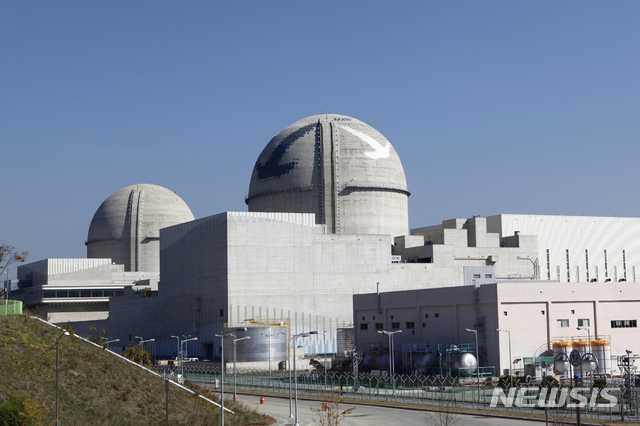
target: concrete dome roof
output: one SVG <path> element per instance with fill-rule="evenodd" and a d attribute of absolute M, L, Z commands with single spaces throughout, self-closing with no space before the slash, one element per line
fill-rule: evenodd
<path fill-rule="evenodd" d="M 408 209 L 406 199 L 409 195 L 404 171 L 400 159 L 390 142 L 378 131 L 364 122 L 348 116 L 332 114 L 322 114 L 305 118 L 292 124 L 273 137 L 261 153 L 254 167 L 246 200 L 250 211 L 270 211 L 316 213 L 316 222 L 329 225 L 333 232 L 340 233 L 341 223 L 347 214 L 353 222 L 359 220 L 376 208 L 386 204 L 394 204 L 393 208 Z M 393 212 L 394 219 L 381 217 L 387 214 L 382 212 L 378 219 L 379 224 L 369 228 L 369 232 L 362 229 L 353 229 L 354 232 L 375 233 L 397 225 L 391 225 L 390 220 L 404 220 L 408 213 Z M 371 197 L 358 198 L 359 205 L 371 201 L 370 208 L 346 210 L 341 209 L 340 201 L 356 200 L 349 195 L 355 192 L 377 192 Z M 392 200 L 380 200 L 380 193 L 394 194 Z M 408 230 L 408 222 L 399 228 Z"/>
<path fill-rule="evenodd" d="M 111 258 L 115 263 L 124 264 L 127 271 L 159 270 L 159 229 L 194 220 L 193 214 L 183 199 L 173 192 L 163 187 L 150 184 L 139 184 L 123 188 L 108 197 L 97 210 L 90 224 L 87 242 L 87 257 L 92 258 Z"/>

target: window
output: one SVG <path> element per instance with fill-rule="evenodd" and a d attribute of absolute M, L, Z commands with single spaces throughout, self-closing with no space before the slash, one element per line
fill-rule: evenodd
<path fill-rule="evenodd" d="M 422 325 L 423 328 L 426 328 L 426 323 L 423 322 Z"/>
<path fill-rule="evenodd" d="M 425 314 L 425 318 L 428 318 L 429 316 L 429 314 Z"/>
<path fill-rule="evenodd" d="M 368 324 L 366 323 L 361 323 L 360 326 L 360 330 L 368 330 Z"/>
<path fill-rule="evenodd" d="M 375 329 L 378 330 L 383 330 L 383 323 L 375 323 Z"/>
<path fill-rule="evenodd" d="M 400 327 L 400 323 L 398 322 L 392 322 L 392 327 L 390 328 L 395 329 L 399 329 Z"/>
<path fill-rule="evenodd" d="M 492 278 L 492 274 L 485 274 L 485 278 L 489 279 Z"/>
<path fill-rule="evenodd" d="M 220 317 L 223 317 L 224 315 L 224 309 L 220 309 Z"/>
<path fill-rule="evenodd" d="M 395 316 L 391 315 L 391 319 L 394 319 L 394 317 Z"/>
<path fill-rule="evenodd" d="M 611 328 L 637 328 L 637 320 L 612 320 L 611 323 Z"/>
<path fill-rule="evenodd" d="M 557 322 L 557 326 L 561 328 L 568 328 L 569 326 L 569 320 L 567 319 L 558 319 Z"/>
<path fill-rule="evenodd" d="M 571 314 L 575 314 L 575 310 L 571 310 Z"/>
<path fill-rule="evenodd" d="M 589 319 L 578 319 L 578 326 L 583 327 L 589 327 L 590 324 Z"/>
<path fill-rule="evenodd" d="M 362 318 L 363 322 L 365 319 L 364 315 Z"/>
<path fill-rule="evenodd" d="M 503 314 L 505 316 L 509 315 L 508 314 L 507 311 L 504 311 Z"/>
<path fill-rule="evenodd" d="M 436 313 L 435 316 L 435 318 L 439 318 L 439 313 Z"/>
<path fill-rule="evenodd" d="M 406 322 L 406 328 L 409 329 L 414 329 L 415 327 L 415 326 L 414 322 Z"/>
<path fill-rule="evenodd" d="M 477 279 L 481 278 L 481 274 L 473 274 L 473 278 L 479 278 Z"/>
<path fill-rule="evenodd" d="M 541 312 L 541 315 L 545 315 L 545 311 L 543 309 Z"/>

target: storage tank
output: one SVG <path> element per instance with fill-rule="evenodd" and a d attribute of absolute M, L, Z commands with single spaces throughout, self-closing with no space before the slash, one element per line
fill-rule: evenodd
<path fill-rule="evenodd" d="M 574 340 L 572 343 L 572 349 L 574 350 L 578 350 L 581 356 L 582 356 L 587 353 L 589 349 L 589 345 L 587 341 L 582 339 L 577 339 L 579 340 Z"/>
<path fill-rule="evenodd" d="M 557 341 L 553 343 L 553 350 L 554 360 L 558 355 L 563 354 L 568 357 L 571 351 L 572 347 L 571 342 L 565 341 Z M 565 372 L 559 373 L 560 376 L 564 378 L 569 377 L 569 371 Z"/>
<path fill-rule="evenodd" d="M 605 339 L 597 339 L 592 342 L 592 352 L 598 362 L 598 374 L 611 374 L 611 355 L 610 342 Z"/>
<path fill-rule="evenodd" d="M 270 362 L 272 370 L 277 369 L 279 362 L 287 360 L 287 328 L 283 326 L 273 326 L 271 327 L 251 327 L 244 331 L 237 331 L 225 334 L 224 341 L 224 351 L 225 363 L 227 366 L 232 365 L 234 360 L 233 345 L 234 339 L 240 339 L 246 337 L 250 337 L 250 339 L 240 340 L 236 342 L 236 359 L 238 366 L 268 369 Z"/>
<path fill-rule="evenodd" d="M 430 352 L 416 352 L 412 354 L 412 367 L 415 369 L 421 370 L 423 371 L 427 369 L 432 368 L 438 367 L 438 358 L 434 353 Z"/>

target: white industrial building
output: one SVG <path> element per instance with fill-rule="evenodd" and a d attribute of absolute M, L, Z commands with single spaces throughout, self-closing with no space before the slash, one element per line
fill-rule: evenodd
<path fill-rule="evenodd" d="M 636 283 L 625 282 L 595 283 L 561 283 L 546 281 L 509 281 L 489 284 L 354 295 L 355 340 L 358 348 L 363 351 L 387 345 L 387 337 L 377 332 L 381 330 L 402 330 L 394 335 L 397 360 L 403 359 L 401 350 L 417 343 L 427 344 L 435 356 L 438 344 L 456 345 L 475 344 L 475 335 L 466 329 L 477 330 L 480 366 L 495 366 L 497 373 L 504 373 L 510 369 L 520 370 L 526 357 L 554 356 L 554 345 L 563 344 L 571 349 L 587 342 L 607 342 L 610 349 L 609 359 L 625 354 L 625 350 L 640 351 L 640 338 L 637 327 L 638 314 L 640 310 L 640 289 Z M 600 373 L 615 374 L 615 360 L 612 367 Z M 577 330 L 577 326 L 588 327 L 589 331 Z M 507 332 L 496 332 L 497 328 Z"/>
<path fill-rule="evenodd" d="M 173 355 L 176 345 L 171 336 L 198 336 L 196 355 L 211 358 L 220 354 L 220 340 L 214 336 L 227 324 L 240 324 L 252 320 L 287 324 L 291 332 L 316 330 L 328 332 L 300 341 L 307 353 L 334 352 L 336 327 L 355 323 L 357 333 L 360 322 L 352 296 L 380 291 L 392 299 L 405 300 L 402 291 L 438 291 L 465 292 L 480 285 L 481 293 L 494 286 L 498 295 L 502 284 L 530 289 L 531 285 L 570 286 L 579 281 L 598 280 L 585 288 L 611 289 L 611 282 L 632 287 L 640 261 L 640 219 L 505 215 L 448 220 L 438 225 L 408 231 L 408 188 L 400 159 L 387 139 L 369 125 L 348 116 L 324 114 L 303 119 L 285 128 L 269 142 L 255 164 L 246 201 L 249 212 L 226 212 L 195 220 L 186 203 L 169 190 L 151 185 L 138 185 L 115 192 L 96 212 L 86 241 L 89 259 L 100 264 L 80 266 L 61 275 L 38 262 L 19 267 L 20 295 L 31 298 L 31 306 L 49 306 L 49 318 L 60 322 L 96 320 L 125 346 L 136 342 L 134 337 L 155 338 L 157 355 Z M 82 292 L 88 282 L 100 288 L 117 290 L 119 295 L 109 298 L 106 318 L 106 304 L 80 307 L 71 316 L 63 305 L 86 301 L 44 297 L 53 283 Z M 248 351 L 260 352 L 262 343 L 253 339 L 246 342 Z M 491 350 L 487 343 L 487 361 L 504 363 L 504 356 L 489 357 Z M 403 338 L 420 340 L 427 335 L 403 333 Z M 80 261 L 46 259 L 46 265 Z M 32 272 L 47 269 L 46 275 Z M 422 306 L 409 308 L 416 313 Z"/>

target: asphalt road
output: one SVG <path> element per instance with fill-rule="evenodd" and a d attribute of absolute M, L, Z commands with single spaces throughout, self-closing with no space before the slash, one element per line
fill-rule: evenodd
<path fill-rule="evenodd" d="M 425 419 L 426 415 L 433 412 L 418 410 L 370 405 L 348 404 L 343 404 L 344 409 L 351 407 L 356 407 L 352 414 L 348 415 L 340 424 L 346 426 L 428 425 L 434 423 L 427 423 Z M 239 400 L 243 402 L 251 408 L 255 408 L 259 412 L 269 414 L 277 420 L 276 426 L 289 425 L 295 425 L 294 417 L 289 419 L 290 407 L 288 398 L 281 398 L 269 396 L 265 398 L 265 404 L 260 404 L 260 397 L 252 395 L 238 395 Z M 538 425 L 543 424 L 536 421 L 510 419 L 472 415 L 459 415 L 459 425 L 470 426 L 513 426 Z M 320 402 L 298 399 L 298 418 L 300 426 L 304 426 L 317 424 L 318 415 L 310 410 L 311 407 L 320 407 Z"/>

